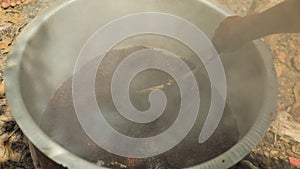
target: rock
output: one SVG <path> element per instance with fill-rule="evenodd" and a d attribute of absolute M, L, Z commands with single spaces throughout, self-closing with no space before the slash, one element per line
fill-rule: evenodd
<path fill-rule="evenodd" d="M 277 75 L 277 77 L 280 77 L 282 75 L 283 71 L 283 67 L 281 66 L 276 66 L 276 70 L 275 68 Z"/>
<path fill-rule="evenodd" d="M 294 57 L 291 61 L 291 63 L 294 68 L 295 69 L 300 72 L 300 57 L 298 56 L 299 57 Z"/>
<path fill-rule="evenodd" d="M 294 95 L 295 99 L 295 101 L 292 107 L 292 113 L 297 120 L 297 117 L 300 117 L 300 82 L 297 82 L 294 87 L 293 90 Z"/>
<path fill-rule="evenodd" d="M 278 151 L 276 150 L 271 150 L 270 152 L 270 156 L 273 157 L 278 154 Z"/>
<path fill-rule="evenodd" d="M 6 54 L 10 51 L 11 45 L 13 41 L 13 39 L 6 39 L 2 41 L 0 41 L 0 54 Z"/>
<path fill-rule="evenodd" d="M 98 166 L 104 166 L 105 164 L 105 162 L 101 160 L 98 160 L 96 164 Z"/>
<path fill-rule="evenodd" d="M 1 83 L 0 81 L 0 96 L 3 96 L 5 92 L 5 90 L 4 85 L 5 87 L 4 82 L 3 80 Z"/>
<path fill-rule="evenodd" d="M 264 154 L 267 158 L 268 157 L 270 156 L 270 153 L 267 151 L 265 151 Z"/>
<path fill-rule="evenodd" d="M 0 42 L 0 49 L 5 49 L 9 47 L 12 43 L 13 39 L 6 39 Z"/>
<path fill-rule="evenodd" d="M 286 53 L 282 52 L 278 55 L 279 62 L 280 61 L 284 63 L 287 56 Z M 299 59 L 299 61 L 300 61 L 300 60 Z M 299 66 L 300 66 L 300 65 L 299 64 Z"/>
<path fill-rule="evenodd" d="M 292 146 L 292 151 L 297 154 L 300 155 L 300 144 L 298 145 L 296 145 Z"/>
<path fill-rule="evenodd" d="M 286 111 L 289 113 L 292 109 L 292 107 L 291 106 L 287 106 Z"/>

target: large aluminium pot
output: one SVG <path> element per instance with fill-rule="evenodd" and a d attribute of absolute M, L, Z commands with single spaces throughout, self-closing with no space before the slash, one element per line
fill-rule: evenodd
<path fill-rule="evenodd" d="M 55 95 L 57 88 L 72 76 L 78 56 L 82 53 L 83 46 L 89 43 L 90 38 L 98 29 L 115 21 L 126 16 L 136 16 L 141 13 L 159 16 L 157 20 L 162 21 L 164 17 L 176 18 L 185 23 L 193 24 L 192 30 L 196 28 L 204 33 L 204 42 L 211 45 L 208 39 L 212 38 L 214 31 L 222 20 L 231 13 L 221 8 L 212 1 L 205 0 L 80 0 L 68 0 L 52 8 L 46 13 L 33 20 L 23 31 L 17 40 L 9 56 L 5 75 L 7 98 L 13 114 L 18 124 L 34 146 L 56 163 L 68 168 L 88 169 L 99 168 L 95 163 L 90 162 L 85 158 L 73 152 L 82 146 L 80 141 L 72 140 L 64 142 L 53 136 L 53 132 L 44 128 L 41 123 L 42 119 L 51 127 L 62 127 L 62 137 L 83 132 L 70 124 L 65 130 L 63 126 L 58 126 L 57 121 L 68 124 L 75 116 L 70 117 L 66 116 L 62 117 L 51 113 L 45 120 L 44 114 L 50 101 Z M 238 132 L 237 141 L 224 151 L 196 165 L 186 167 L 202 169 L 207 168 L 217 169 L 230 167 L 247 155 L 260 141 L 273 118 L 276 111 L 277 83 L 272 58 L 263 44 L 259 40 L 250 43 L 233 53 L 219 55 L 226 77 L 226 101 L 225 110 L 230 110 L 230 123 L 234 123 Z M 178 40 L 157 34 L 153 35 L 148 34 L 130 38 L 119 43 L 115 46 L 122 48 L 133 46 L 148 46 L 148 53 L 164 53 L 159 50 L 153 50 L 160 48 L 174 53 L 187 62 L 190 66 L 201 65 L 189 48 Z M 140 26 L 137 22 L 131 25 L 115 27 L 117 31 L 110 37 L 117 37 L 118 32 L 127 31 Z M 199 112 L 207 109 L 211 103 L 206 99 L 212 97 L 208 89 L 201 102 Z M 156 28 L 155 21 L 150 15 L 150 20 L 140 20 L 145 27 Z M 209 71 L 200 66 L 201 74 L 195 74 L 198 84 L 202 83 L 201 75 L 207 76 Z M 203 113 L 197 117 L 200 127 L 202 126 L 207 114 Z M 177 27 L 169 28 L 179 32 L 188 30 L 183 25 Z M 147 83 L 148 78 L 137 78 L 136 84 Z M 210 84 L 205 83 L 199 89 L 200 93 Z M 198 37 L 192 32 L 184 32 L 191 37 Z M 214 48 L 208 48 L 208 52 L 216 54 Z M 199 136 L 199 132 L 192 130 L 192 134 Z M 219 147 L 205 147 L 209 149 L 219 149 Z M 218 127 L 214 123 L 211 128 Z M 165 25 L 164 21 L 158 24 Z M 102 41 L 108 41 L 104 37 Z M 219 119 L 213 119 L 217 123 Z M 177 22 L 169 22 L 173 24 Z"/>

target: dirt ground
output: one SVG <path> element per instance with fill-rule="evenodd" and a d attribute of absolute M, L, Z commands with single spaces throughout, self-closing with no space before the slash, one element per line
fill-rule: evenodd
<path fill-rule="evenodd" d="M 273 56 L 274 63 L 278 76 L 279 90 L 278 111 L 277 116 L 261 143 L 241 162 L 233 168 L 246 168 L 255 169 L 259 168 L 263 169 L 274 168 L 300 168 L 297 164 L 300 159 L 300 70 L 300 34 L 283 34 L 281 35 L 273 35 L 262 39 L 266 44 Z M 13 119 L 5 98 L 4 84 L 3 77 L 6 59 L 15 39 L 27 23 L 35 17 L 39 12 L 43 11 L 51 4 L 59 0 L 29 0 L 24 4 L 14 8 L 0 9 L 0 82 L 0 169 L 15 168 L 33 168 L 32 162 L 26 139 Z M 257 0 L 255 6 L 252 5 L 253 0 L 215 0 L 228 7 L 239 15 L 247 15 L 251 7 L 251 13 L 259 12 L 270 8 L 283 0 Z"/>

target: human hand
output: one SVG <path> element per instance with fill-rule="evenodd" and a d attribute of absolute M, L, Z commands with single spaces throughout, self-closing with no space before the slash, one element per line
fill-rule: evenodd
<path fill-rule="evenodd" d="M 244 37 L 241 24 L 242 18 L 241 16 L 230 16 L 232 17 L 228 17 L 222 22 L 221 22 L 219 26 L 215 32 L 215 34 L 212 40 L 212 42 L 219 53 L 226 52 L 231 52 L 243 46 L 246 42 L 243 37 Z"/>

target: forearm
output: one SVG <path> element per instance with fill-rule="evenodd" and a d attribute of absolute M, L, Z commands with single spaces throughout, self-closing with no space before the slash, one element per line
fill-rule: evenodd
<path fill-rule="evenodd" d="M 248 41 L 260 38 L 268 35 L 280 33 L 293 33 L 300 32 L 300 0 L 288 0 L 266 11 L 259 14 L 252 15 L 242 18 L 239 25 L 240 29 L 241 36 L 245 39 L 243 40 Z"/>

